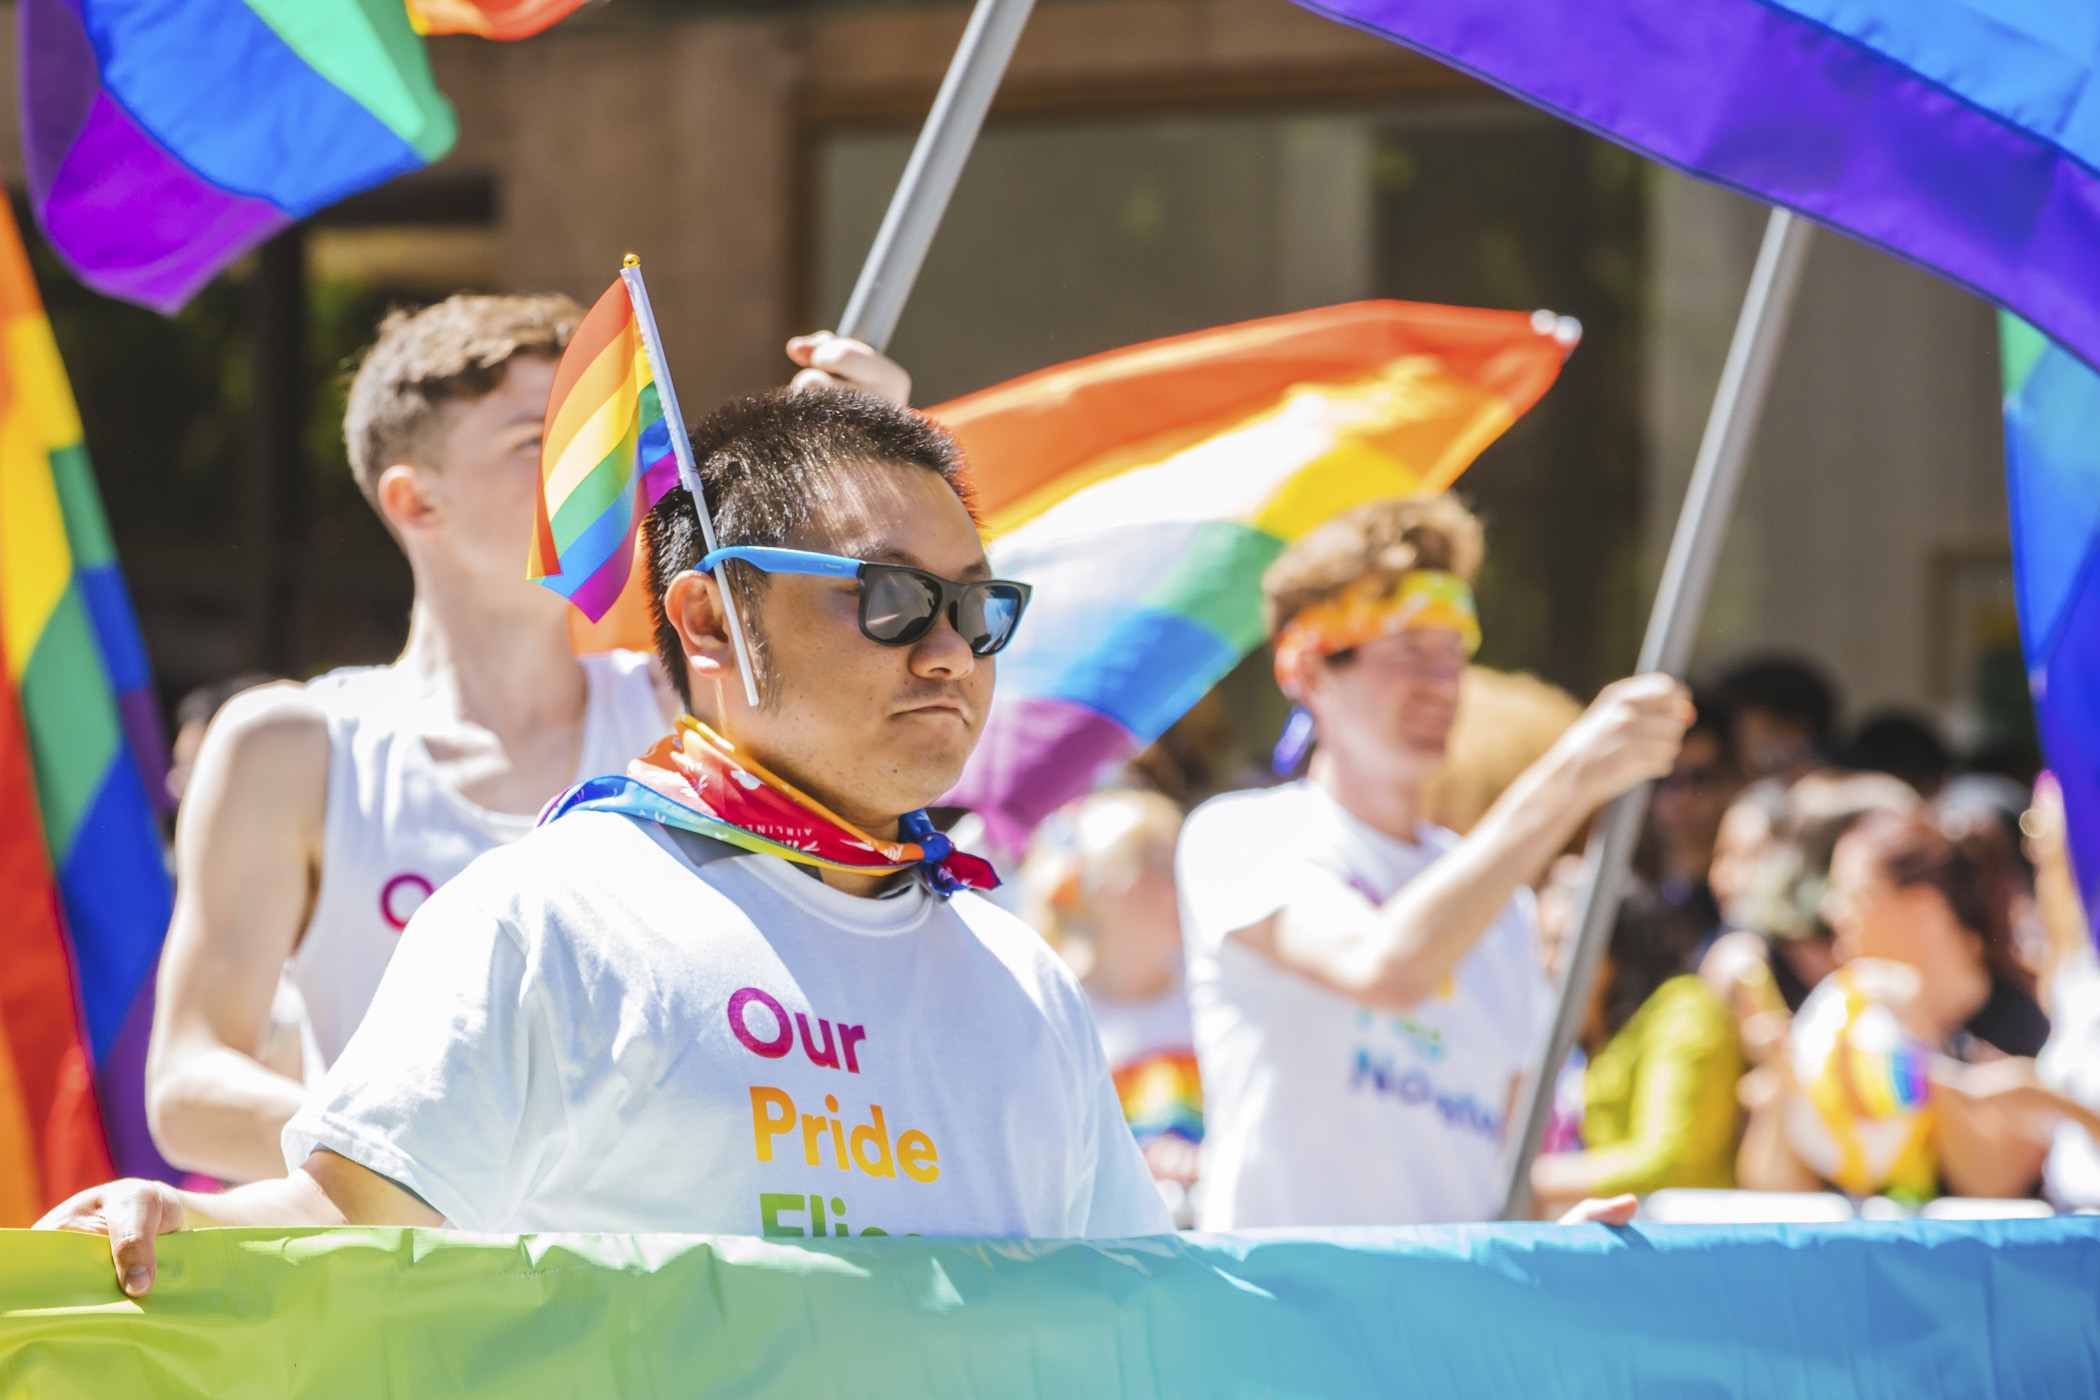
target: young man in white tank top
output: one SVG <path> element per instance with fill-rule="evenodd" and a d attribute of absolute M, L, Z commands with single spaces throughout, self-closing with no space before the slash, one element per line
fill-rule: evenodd
<path fill-rule="evenodd" d="M 177 901 L 163 957 L 148 1074 L 148 1114 L 158 1146 L 175 1165 L 235 1180 L 284 1174 L 280 1132 L 304 1098 L 305 1084 L 264 1048 L 287 980 L 304 1003 L 301 1078 L 312 1079 L 334 1059 L 361 1019 L 414 909 L 477 856 L 525 835 L 543 804 L 581 778 L 621 770 L 667 731 L 678 704 L 649 656 L 619 652 L 580 660 L 570 652 L 566 600 L 524 576 L 543 420 L 557 361 L 583 310 L 563 296 L 456 297 L 415 314 L 389 316 L 350 391 L 344 432 L 356 481 L 408 556 L 416 586 L 408 642 L 396 663 L 259 688 L 233 700 L 213 724 L 198 758 L 177 836 Z M 849 384 L 903 402 L 910 382 L 898 366 L 856 342 L 820 335 L 789 342 L 804 382 Z"/>

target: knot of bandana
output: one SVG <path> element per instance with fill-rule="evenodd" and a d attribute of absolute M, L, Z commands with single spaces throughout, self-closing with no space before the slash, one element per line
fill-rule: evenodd
<path fill-rule="evenodd" d="M 992 890 L 1000 883 L 989 862 L 961 851 L 920 810 L 901 817 L 898 841 L 883 841 L 865 833 L 737 750 L 733 744 L 690 716 L 681 716 L 673 733 L 630 764 L 627 775 L 592 778 L 556 798 L 540 816 L 541 825 L 578 810 L 611 810 L 703 835 L 746 850 L 812 866 L 874 874 L 914 869 L 943 897 L 963 888 Z"/>
<path fill-rule="evenodd" d="M 1275 643 L 1274 668 L 1279 688 L 1294 700 L 1302 693 L 1308 660 L 1355 648 L 1378 637 L 1431 628 L 1458 631 L 1468 657 L 1476 653 L 1482 640 L 1471 589 L 1463 579 L 1444 571 L 1416 570 L 1403 574 L 1394 588 L 1381 594 L 1368 581 L 1350 588 L 1336 597 L 1302 610 L 1282 628 Z"/>

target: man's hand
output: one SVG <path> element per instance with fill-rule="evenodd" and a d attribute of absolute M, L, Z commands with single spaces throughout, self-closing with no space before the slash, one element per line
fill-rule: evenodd
<path fill-rule="evenodd" d="M 1676 761 L 1684 735 L 1697 715 L 1686 687 L 1668 675 L 1650 674 L 1625 679 L 1607 686 L 1554 747 L 1572 765 L 1591 806 L 1600 805 L 1639 784 L 1668 775 Z"/>
<path fill-rule="evenodd" d="M 1624 1194 L 1609 1198 L 1584 1200 L 1561 1216 L 1557 1222 L 1562 1225 L 1577 1225 L 1587 1223 L 1621 1226 L 1630 1223 L 1638 1209 L 1638 1198 L 1631 1194 Z"/>
<path fill-rule="evenodd" d="M 134 1297 L 143 1295 L 151 1288 L 157 1268 L 156 1236 L 186 1229 L 186 1212 L 181 1193 L 163 1183 L 129 1178 L 90 1189 L 68 1199 L 36 1223 L 36 1229 L 59 1229 L 107 1235 L 118 1282 L 123 1292 Z"/>
<path fill-rule="evenodd" d="M 843 388 L 864 392 L 902 406 L 909 403 L 912 379 L 902 366 L 859 340 L 841 337 L 827 330 L 794 338 L 787 343 L 787 356 L 802 368 L 789 385 L 792 390 Z"/>

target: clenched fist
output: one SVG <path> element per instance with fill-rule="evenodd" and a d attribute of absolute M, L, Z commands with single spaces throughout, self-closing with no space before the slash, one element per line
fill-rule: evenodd
<path fill-rule="evenodd" d="M 1669 774 L 1696 713 L 1686 686 L 1664 674 L 1647 674 L 1618 681 L 1606 687 L 1555 746 L 1572 765 L 1591 805 L 1600 805 L 1640 784 Z"/>

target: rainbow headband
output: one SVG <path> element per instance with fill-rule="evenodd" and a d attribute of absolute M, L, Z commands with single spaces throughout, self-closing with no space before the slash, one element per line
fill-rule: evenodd
<path fill-rule="evenodd" d="M 1303 689 L 1305 668 L 1310 659 L 1352 649 L 1378 637 L 1425 629 L 1445 629 L 1459 632 L 1468 658 L 1479 650 L 1481 635 L 1472 590 L 1462 578 L 1440 570 L 1414 570 L 1403 574 L 1391 591 L 1379 597 L 1370 581 L 1354 585 L 1336 597 L 1302 610 L 1283 627 L 1276 641 L 1274 663 L 1277 682 L 1286 695 L 1296 700 Z"/>

